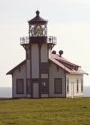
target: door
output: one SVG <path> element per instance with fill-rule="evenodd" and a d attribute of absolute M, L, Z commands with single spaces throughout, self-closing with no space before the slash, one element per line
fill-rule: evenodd
<path fill-rule="evenodd" d="M 33 83 L 33 98 L 39 98 L 39 83 Z"/>

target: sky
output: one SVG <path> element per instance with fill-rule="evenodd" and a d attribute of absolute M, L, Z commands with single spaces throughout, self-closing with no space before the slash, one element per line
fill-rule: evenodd
<path fill-rule="evenodd" d="M 90 0 L 47 0 L 49 1 L 43 0 L 0 0 L 0 87 L 11 87 L 12 85 L 12 78 L 10 75 L 6 75 L 6 73 L 18 64 L 25 59 L 25 52 L 24 48 L 20 45 L 20 37 L 27 36 L 28 34 L 28 20 L 32 19 L 36 14 L 35 15 L 36 10 L 40 10 L 40 16 L 47 20 L 48 20 L 48 36 L 56 36 L 57 38 L 57 44 L 54 48 L 57 52 L 57 54 L 59 50 L 63 50 L 64 52 L 63 56 L 70 61 L 77 64 L 81 66 L 83 70 L 90 74 L 90 56 L 89 58 L 90 50 Z M 85 75 L 84 78 L 84 85 L 86 86 L 90 86 L 90 75 Z"/>

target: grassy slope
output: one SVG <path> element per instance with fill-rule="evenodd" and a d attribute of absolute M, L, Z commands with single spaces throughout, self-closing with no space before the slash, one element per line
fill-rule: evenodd
<path fill-rule="evenodd" d="M 86 98 L 70 99 L 62 99 L 56 98 L 58 99 L 53 98 L 55 99 L 29 99 L 7 100 L 0 100 L 0 125 L 90 125 L 90 98 Z"/>

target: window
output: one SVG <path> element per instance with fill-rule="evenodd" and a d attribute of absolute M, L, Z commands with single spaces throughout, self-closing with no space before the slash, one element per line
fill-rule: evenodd
<path fill-rule="evenodd" d="M 41 93 L 44 94 L 48 94 L 48 80 L 46 79 L 42 79 L 41 89 Z"/>
<path fill-rule="evenodd" d="M 81 92 L 83 92 L 83 79 L 81 79 Z"/>
<path fill-rule="evenodd" d="M 69 93 L 69 79 L 67 79 L 67 93 Z"/>
<path fill-rule="evenodd" d="M 24 80 L 22 79 L 17 79 L 16 82 L 16 93 L 19 94 L 24 94 Z"/>
<path fill-rule="evenodd" d="M 55 78 L 54 83 L 54 93 L 57 94 L 62 94 L 62 79 L 60 78 Z"/>
<path fill-rule="evenodd" d="M 48 72 L 48 63 L 44 62 L 42 62 L 41 65 L 41 73 L 43 74 L 47 74 Z"/>
<path fill-rule="evenodd" d="M 78 94 L 79 91 L 79 80 L 77 78 L 76 90 Z"/>
<path fill-rule="evenodd" d="M 30 79 L 27 79 L 26 82 L 26 90 L 27 94 L 30 94 L 31 92 L 31 88 Z"/>

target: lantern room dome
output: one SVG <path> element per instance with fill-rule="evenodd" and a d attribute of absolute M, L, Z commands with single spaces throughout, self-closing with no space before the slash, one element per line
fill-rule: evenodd
<path fill-rule="evenodd" d="M 40 13 L 37 9 L 36 14 L 36 16 L 32 19 L 27 22 L 32 25 L 35 24 L 41 24 L 42 25 L 47 24 L 47 20 L 44 19 L 40 17 Z"/>

